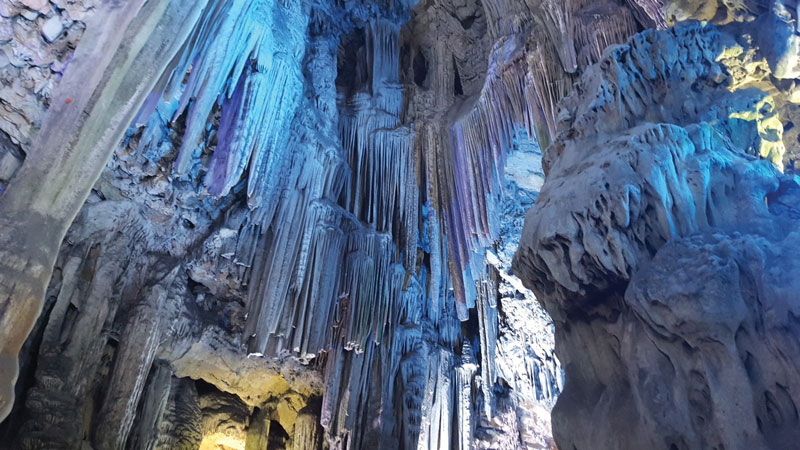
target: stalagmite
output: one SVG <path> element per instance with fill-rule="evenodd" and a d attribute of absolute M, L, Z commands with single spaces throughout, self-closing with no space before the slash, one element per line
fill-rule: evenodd
<path fill-rule="evenodd" d="M 245 450 L 267 450 L 269 444 L 268 440 L 270 432 L 270 426 L 271 422 L 267 410 L 259 410 L 251 417 L 249 426 L 246 437 Z M 312 449 L 316 447 L 309 446 L 308 448 Z"/>
<path fill-rule="evenodd" d="M 463 450 L 472 450 L 472 436 L 474 432 L 474 420 L 473 416 L 474 406 L 472 401 L 473 395 L 473 385 L 477 367 L 472 357 L 472 350 L 467 342 L 462 349 L 463 354 L 460 364 L 455 370 L 456 375 L 455 386 L 455 395 L 457 399 L 457 407 L 456 412 L 458 419 L 458 430 L 459 440 L 456 448 Z"/>
<path fill-rule="evenodd" d="M 156 450 L 160 428 L 165 419 L 172 387 L 172 372 L 166 364 L 154 364 L 148 377 L 147 384 L 142 395 L 143 403 L 141 412 L 137 417 L 129 438 L 130 445 L 135 448 L 140 448 L 148 450 Z"/>
<path fill-rule="evenodd" d="M 293 441 L 295 450 L 303 450 L 319 448 L 321 442 L 320 439 L 320 427 L 317 415 L 306 413 L 302 413 L 298 418 L 295 425 Z"/>
<path fill-rule="evenodd" d="M 160 424 L 155 445 L 155 449 L 164 448 L 199 448 L 202 438 L 201 410 L 197 391 L 193 382 L 189 379 L 180 379 L 172 378 L 169 395 L 163 420 Z"/>
<path fill-rule="evenodd" d="M 498 320 L 496 300 L 498 296 L 496 276 L 493 270 L 492 276 L 479 282 L 483 285 L 478 287 L 478 297 L 476 306 L 479 324 L 480 346 L 480 354 L 482 358 L 482 363 L 480 367 L 481 377 L 481 387 L 483 392 L 484 406 L 483 414 L 490 419 L 493 414 L 493 397 L 492 390 L 496 380 L 496 349 Z"/>
<path fill-rule="evenodd" d="M 169 288 L 177 273 L 177 269 L 172 269 L 166 274 L 165 278 L 156 282 L 145 296 L 145 303 L 136 306 L 134 311 L 130 312 L 131 317 L 121 337 L 123 344 L 119 350 L 118 356 L 100 413 L 99 426 L 103 431 L 95 435 L 94 440 L 96 448 L 118 449 L 124 447 L 136 415 L 136 411 L 149 371 L 154 359 L 160 335 L 158 331 L 162 315 L 162 307 Z M 123 379 L 131 376 L 133 380 Z"/>

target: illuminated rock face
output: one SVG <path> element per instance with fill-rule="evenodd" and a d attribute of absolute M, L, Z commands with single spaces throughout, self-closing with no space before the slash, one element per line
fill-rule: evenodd
<path fill-rule="evenodd" d="M 553 413 L 553 432 L 560 448 L 789 449 L 797 444 L 798 383 L 793 361 L 797 356 L 797 303 L 792 295 L 796 282 L 783 274 L 797 272 L 798 261 L 790 253 L 800 229 L 797 178 L 780 173 L 785 156 L 778 107 L 788 94 L 775 86 L 761 48 L 745 34 L 759 29 L 737 24 L 722 28 L 694 23 L 660 31 L 646 31 L 607 53 L 599 64 L 585 71 L 573 95 L 563 101 L 561 132 L 544 156 L 547 178 L 535 205 L 528 214 L 514 269 L 555 320 L 557 352 L 565 371 L 566 384 Z"/>
<path fill-rule="evenodd" d="M 549 411 L 564 388 L 553 424 L 561 448 L 662 448 L 654 430 L 669 429 L 677 449 L 793 443 L 792 388 L 781 329 L 793 327 L 792 314 L 760 322 L 752 298 L 768 298 L 791 313 L 775 269 L 791 237 L 794 187 L 769 164 L 795 169 L 796 113 L 793 9 L 781 2 L 725 16 L 737 3 L 624 0 L 380 0 L 238 0 L 97 2 L 92 0 L 0 0 L 0 381 L 0 441 L 13 448 L 248 449 L 508 449 L 553 447 Z M 723 343 L 728 359 L 744 358 L 736 379 L 663 335 L 682 335 L 699 354 L 710 339 Z M 719 297 L 739 282 L 736 323 L 710 301 L 699 308 L 686 301 L 693 285 Z M 751 410 L 762 422 L 740 427 L 721 414 L 736 391 L 753 398 Z M 717 24 L 734 21 L 729 32 L 693 25 L 630 37 L 644 28 L 666 29 L 668 20 L 706 14 Z M 610 407 L 621 424 L 643 416 L 635 434 L 595 425 Z M 744 38 L 751 15 L 781 32 Z M 659 406 L 687 390 L 693 395 L 674 402 L 673 416 L 659 416 Z M 714 270 L 722 284 L 685 282 Z M 554 315 L 561 362 L 555 357 L 553 324 L 539 301 Z M 668 360 L 675 377 L 657 378 Z M 607 331 L 605 322 L 639 328 Z M 533 209 L 521 244 L 523 215 Z M 638 344 L 650 332 L 654 348 Z M 604 404 L 603 386 L 617 404 Z"/>
<path fill-rule="evenodd" d="M 524 78 L 526 62 L 517 48 L 500 47 L 487 83 L 485 57 L 505 35 L 490 35 L 482 4 L 348 1 L 337 4 L 235 0 L 200 3 L 185 20 L 190 32 L 151 80 L 152 90 L 123 99 L 139 112 L 101 166 L 99 179 L 54 190 L 86 189 L 88 196 L 61 244 L 39 319 L 21 353 L 17 400 L 2 428 L 5 443 L 22 448 L 316 448 L 440 448 L 549 443 L 548 410 L 560 388 L 560 368 L 552 353 L 552 334 L 546 316 L 508 270 L 521 222 L 503 232 L 510 245 L 491 266 L 484 261 L 486 250 L 500 236 L 498 212 L 505 154 L 518 133 L 530 148 L 534 127 L 528 106 L 505 118 L 526 99 L 503 89 Z M 30 5 L 8 0 L 2 11 L 18 29 L 29 29 L 38 46 L 59 56 L 80 37 L 54 31 L 54 19 L 67 30 L 89 24 L 106 33 L 104 15 L 122 14 L 112 5 L 100 10 L 88 2 L 44 2 L 35 13 Z M 36 90 L 41 106 L 3 119 L 9 145 L 3 149 L 2 188 L 12 202 L 20 163 L 42 141 L 18 123 L 42 121 L 42 135 L 54 137 L 43 115 L 49 92 Z M 47 111 L 69 121 L 70 105 L 91 103 L 92 97 L 76 88 Z M 504 301 L 537 321 L 535 329 L 498 311 Z M 14 61 L 13 71 L 39 71 L 38 61 Z M 508 196 L 508 208 L 520 219 L 524 207 Z M 13 51 L 22 39 L 14 34 L 2 51 Z M 2 394 L 0 409 L 10 408 L 12 397 Z M 148 11 L 179 4 L 163 0 Z M 493 100 L 503 103 L 503 111 L 490 111 Z M 473 212 L 463 217 L 460 204 L 469 205 Z M 0 378 L 12 376 L 3 363 Z M 71 150 L 81 154 L 80 138 Z M 469 173 L 472 165 L 487 173 Z M 529 203 L 538 185 L 526 193 Z M 451 141 L 450 130 L 462 137 Z"/>

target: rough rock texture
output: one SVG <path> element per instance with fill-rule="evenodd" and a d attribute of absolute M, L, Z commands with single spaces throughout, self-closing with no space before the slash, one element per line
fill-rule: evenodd
<path fill-rule="evenodd" d="M 49 105 L 53 89 L 71 60 L 71 56 L 85 28 L 84 21 L 90 16 L 96 2 L 92 0 L 72 1 L 14 1 L 0 3 L 0 77 L 5 81 L 0 88 L 0 131 L 10 138 L 14 145 L 24 152 L 30 151 L 30 139 L 34 128 L 39 126 L 44 109 Z M 0 181 L 7 182 L 9 178 L 0 177 Z"/>
<path fill-rule="evenodd" d="M 19 374 L 19 352 L 42 310 L 48 283 L 54 272 L 59 246 L 99 177 L 136 111 L 189 34 L 200 14 L 191 4 L 162 1 L 155 2 L 103 3 L 87 28 L 83 44 L 75 51 L 71 68 L 64 76 L 43 121 L 47 126 L 36 134 L 34 146 L 40 151 L 30 153 L 0 199 L 0 231 L 0 288 L 3 314 L 0 318 L 0 414 L 7 415 L 13 403 L 13 385 Z M 151 58 L 156 51 L 162 58 Z"/>
<path fill-rule="evenodd" d="M 524 287 L 511 269 L 511 259 L 517 249 L 523 226 L 525 213 L 533 204 L 544 179 L 541 166 L 541 155 L 538 146 L 528 140 L 525 132 L 520 132 L 508 157 L 505 174 L 508 181 L 504 184 L 501 212 L 504 218 L 496 246 L 487 255 L 487 262 L 492 266 L 499 295 L 497 306 L 498 322 L 494 357 L 499 389 L 495 397 L 497 413 L 490 418 L 482 417 L 476 432 L 475 449 L 510 448 L 550 448 L 554 445 L 551 438 L 550 411 L 563 386 L 563 376 L 559 362 L 554 354 L 552 323 L 531 292 Z"/>
<path fill-rule="evenodd" d="M 0 432 L 12 448 L 316 448 L 550 448 L 549 410 L 563 386 L 561 367 L 553 352 L 552 323 L 510 268 L 524 212 L 534 201 L 544 174 L 536 141 L 547 147 L 565 117 L 555 105 L 573 91 L 573 82 L 612 46 L 645 27 L 666 27 L 663 1 L 450 0 L 312 1 L 235 0 L 122 2 L 0 0 L 0 130 L 0 242 L 15 244 L 0 252 L 23 254 L 37 244 L 55 264 L 41 263 L 36 284 L 47 295 L 20 297 L 13 277 L 0 270 L 0 320 L 14 325 L 14 338 L 27 335 L 18 318 L 36 315 L 26 305 L 44 298 L 41 314 L 21 352 L 15 405 Z M 784 111 L 792 110 L 790 96 L 767 90 L 722 104 L 713 112 L 751 152 L 781 162 Z M 789 94 L 795 85 L 767 77 L 773 64 L 793 71 L 781 58 L 763 59 L 743 44 L 741 53 L 729 55 L 751 79 Z M 16 360 L 16 339 L 0 339 L 0 410 L 11 407 L 9 360 Z M 36 212 L 60 207 L 55 233 L 41 233 L 36 217 L 19 221 L 28 193 L 37 192 Z M 719 92 L 672 101 L 689 117 Z M 0 258 L 1 264 L 27 267 L 24 259 Z M 561 140 L 544 157 L 551 166 Z M 128 52 L 127 43 L 142 44 L 141 52 Z M 685 87 L 705 73 L 698 69 Z"/>
<path fill-rule="evenodd" d="M 697 23 L 638 34 L 625 45 L 608 50 L 602 60 L 584 73 L 575 93 L 563 101 L 559 136 L 545 154 L 546 181 L 527 219 L 513 269 L 534 292 L 555 322 L 557 352 L 567 379 L 553 413 L 553 432 L 559 448 L 788 449 L 797 446 L 797 357 L 795 280 L 798 262 L 789 253 L 798 234 L 798 179 L 779 172 L 784 163 L 783 125 L 776 103 L 789 101 L 769 59 L 771 47 L 761 47 L 754 34 L 771 19 L 765 15 L 753 24 L 733 23 L 723 28 Z"/>

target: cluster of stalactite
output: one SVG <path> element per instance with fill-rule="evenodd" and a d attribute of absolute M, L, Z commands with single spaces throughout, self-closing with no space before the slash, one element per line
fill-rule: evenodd
<path fill-rule="evenodd" d="M 343 4 L 323 12 L 302 2 L 232 2 L 210 2 L 196 15 L 196 25 L 143 102 L 134 123 L 70 233 L 66 254 L 76 258 L 57 261 L 59 276 L 28 350 L 31 362 L 23 366 L 23 377 L 33 377 L 33 387 L 20 386 L 24 402 L 9 422 L 25 424 L 15 441 L 24 447 L 73 446 L 86 439 L 98 448 L 117 448 L 133 441 L 146 448 L 166 442 L 265 446 L 278 427 L 288 433 L 286 444 L 298 449 L 321 440 L 315 428 L 303 425 L 304 416 L 325 427 L 328 445 L 335 448 L 396 448 L 392 440 L 416 441 L 421 433 L 445 443 L 469 432 L 440 426 L 453 412 L 454 387 L 448 380 L 459 359 L 460 325 L 449 302 L 438 300 L 448 285 L 429 291 L 431 273 L 417 258 L 430 239 L 418 244 L 420 223 L 436 215 L 422 213 L 412 129 L 401 123 L 403 90 L 399 83 L 399 30 L 407 5 Z M 337 105 L 337 39 L 320 31 L 363 33 L 366 83 Z M 135 285 L 158 286 L 153 298 L 121 298 L 119 312 L 102 301 L 128 278 L 127 264 L 142 272 Z M 82 438 L 82 426 L 73 419 L 96 407 L 83 399 L 99 391 L 99 420 L 105 431 Z M 70 293 L 79 277 L 97 286 L 96 305 Z M 413 374 L 415 364 L 424 372 L 416 389 L 397 373 Z M 148 221 L 177 207 L 178 216 L 154 227 Z M 95 243 L 121 233 L 128 239 L 108 249 Z M 427 318 L 429 297 L 441 304 L 432 323 Z M 112 193 L 131 209 L 110 207 L 106 196 Z M 95 224 L 93 215 L 107 210 L 108 219 Z M 416 415 L 416 433 L 405 434 L 414 423 L 403 418 Z M 185 231 L 166 239 L 171 224 Z M 186 320 L 171 323 L 161 318 L 177 314 Z M 66 366 L 67 380 L 50 372 Z M 298 373 L 320 371 L 324 381 Z M 322 394 L 317 408 L 303 408 Z M 193 394 L 173 399 L 175 390 Z M 102 264 L 102 278 L 90 272 Z M 435 408 L 439 423 L 427 420 Z M 195 387 L 189 377 L 207 382 Z M 343 16 L 355 21 L 340 27 Z M 443 356 L 430 363 L 429 353 Z M 125 250 L 124 242 L 140 251 Z"/>
<path fill-rule="evenodd" d="M 270 439 L 298 449 L 325 443 L 331 448 L 471 448 L 475 432 L 498 413 L 497 395 L 509 383 L 530 386 L 538 400 L 551 400 L 561 389 L 558 362 L 546 351 L 514 382 L 515 371 L 495 361 L 515 351 L 509 340 L 501 344 L 500 291 L 516 285 L 485 259 L 498 237 L 505 158 L 520 137 L 547 146 L 557 127 L 556 104 L 569 93 L 576 74 L 600 58 L 606 46 L 624 41 L 641 27 L 664 25 L 663 6 L 657 1 L 486 1 L 454 18 L 447 4 L 420 5 L 407 1 L 339 1 L 330 3 L 289 1 L 208 0 L 184 15 L 191 19 L 148 89 L 136 89 L 138 113 L 93 190 L 58 256 L 43 315 L 24 350 L 22 399 L 8 424 L 24 424 L 19 444 L 32 448 L 81 442 L 84 429 L 73 417 L 86 414 L 94 417 L 88 439 L 97 448 L 193 446 L 221 438 L 263 449 Z M 412 17 L 442 26 L 423 36 L 403 31 Z M 458 45 L 425 45 L 454 30 L 467 37 Z M 406 55 L 421 70 L 409 76 L 401 62 Z"/>
<path fill-rule="evenodd" d="M 636 19 L 644 14 L 653 22 L 663 23 L 663 9 L 657 4 L 627 4 L 610 1 L 598 3 L 586 1 L 509 3 L 499 1 L 486 3 L 487 19 L 495 41 L 490 57 L 485 83 L 471 111 L 457 118 L 449 130 L 449 146 L 452 150 L 452 158 L 445 161 L 446 174 L 441 182 L 448 184 L 446 205 L 442 207 L 454 267 L 452 277 L 460 315 L 465 320 L 467 309 L 475 306 L 475 283 L 482 284 L 485 271 L 482 264 L 484 249 L 489 246 L 497 235 L 496 206 L 502 181 L 504 153 L 512 146 L 512 137 L 518 127 L 525 129 L 531 138 L 536 138 L 545 146 L 556 131 L 557 103 L 572 90 L 574 75 L 599 59 L 604 49 L 610 45 L 623 42 L 642 26 Z M 475 257 L 480 263 L 470 262 Z"/>

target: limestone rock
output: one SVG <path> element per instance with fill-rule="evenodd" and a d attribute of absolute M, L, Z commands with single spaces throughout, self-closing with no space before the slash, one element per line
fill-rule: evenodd
<path fill-rule="evenodd" d="M 553 323 L 509 265 L 521 232 L 523 211 L 535 203 L 576 242 L 584 229 L 557 218 L 553 195 L 566 192 L 571 213 L 583 214 L 585 193 L 602 191 L 604 179 L 573 147 L 608 150 L 593 156 L 623 173 L 613 181 L 636 187 L 607 191 L 608 202 L 628 194 L 626 207 L 594 206 L 595 222 L 619 227 L 626 210 L 641 228 L 614 236 L 636 248 L 620 255 L 600 230 L 569 250 L 550 245 L 541 252 L 568 289 L 590 291 L 596 284 L 636 275 L 637 269 L 671 234 L 757 210 L 759 201 L 724 201 L 762 182 L 765 193 L 777 175 L 754 163 L 757 155 L 783 164 L 791 86 L 773 80 L 774 63 L 754 33 L 719 39 L 699 25 L 635 38 L 629 47 L 617 47 L 642 28 L 667 27 L 662 0 L 449 0 L 325 1 L 213 0 L 206 2 L 62 0 L 43 2 L 0 1 L 0 135 L 3 189 L 22 183 L 15 166 L 65 154 L 59 146 L 31 147 L 35 133 L 59 137 L 43 113 L 96 124 L 92 135 L 129 126 L 121 142 L 102 147 L 109 153 L 81 188 L 88 197 L 61 246 L 41 317 L 22 352 L 18 402 L 0 432 L 23 448 L 313 448 L 348 449 L 552 447 L 549 410 L 564 387 L 562 364 L 553 352 Z M 148 88 L 108 103 L 107 118 L 92 111 L 93 96 L 66 96 L 59 80 L 104 58 L 79 59 L 84 28 L 111 18 L 145 22 L 140 14 L 93 16 L 114 6 L 149 11 L 181 7 L 192 20 L 150 30 L 181 39 L 173 59 L 155 43 L 144 59 L 162 68 Z M 690 218 L 673 212 L 669 201 L 692 203 L 696 198 L 723 197 L 710 219 L 704 209 Z M 680 177 L 653 179 L 636 171 L 666 174 L 672 162 L 695 183 L 729 181 L 733 194 L 703 185 L 690 190 Z M 138 112 L 113 121 L 107 119 L 130 105 L 133 97 L 144 101 Z M 565 257 L 575 254 L 595 265 L 583 271 Z M 140 66 L 119 74 L 135 85 Z M 546 171 L 552 186 L 536 201 Z M 702 177 L 718 165 L 722 174 L 710 181 Z M 750 156 L 727 157 L 736 150 L 733 140 Z M 553 305 L 552 293 L 544 291 L 537 300 Z M 564 315 L 553 309 L 558 331 Z M 124 69 L 109 57 L 105 67 Z M 590 81 L 573 86 L 585 71 Z M 578 171 L 581 183 L 565 178 Z"/>
<path fill-rule="evenodd" d="M 25 152 L 30 151 L 30 142 L 39 126 L 44 112 L 49 105 L 51 94 L 64 69 L 72 58 L 73 51 L 83 34 L 85 24 L 75 20 L 85 20 L 91 17 L 94 0 L 71 1 L 65 6 L 87 10 L 82 16 L 69 18 L 53 12 L 50 2 L 46 0 L 30 0 L 20 3 L 15 0 L 0 1 L 0 13 L 5 17 L 0 23 L 0 73 L 4 82 L 0 87 L 0 127 Z M 31 17 L 26 17 L 26 12 L 34 13 Z"/>
<path fill-rule="evenodd" d="M 749 63 L 763 57 L 762 49 L 737 41 L 727 30 L 696 23 L 658 32 L 649 30 L 607 53 L 599 64 L 586 71 L 572 96 L 564 100 L 560 135 L 545 154 L 546 182 L 528 215 L 513 270 L 531 288 L 555 321 L 557 354 L 565 369 L 566 383 L 553 412 L 553 432 L 560 448 L 789 449 L 796 438 L 797 379 L 786 363 L 797 350 L 793 332 L 794 302 L 787 293 L 794 280 L 779 280 L 781 271 L 796 272 L 798 262 L 785 251 L 794 245 L 800 223 L 792 202 L 798 181 L 779 172 L 783 158 L 759 151 L 776 140 L 758 131 L 776 109 L 756 107 L 769 96 L 760 86 L 780 95 L 762 74 L 764 65 Z M 690 100 L 684 94 L 700 86 Z M 772 136 L 781 136 L 782 124 Z"/>
<path fill-rule="evenodd" d="M 47 41 L 51 43 L 58 39 L 64 29 L 60 19 L 58 16 L 53 16 L 45 21 L 42 27 L 42 34 Z"/>
<path fill-rule="evenodd" d="M 773 0 L 769 13 L 763 16 L 763 26 L 759 34 L 759 40 L 764 50 L 765 55 L 774 76 L 781 79 L 790 79 L 800 77 L 800 29 L 796 26 L 798 18 L 798 9 L 793 3 L 782 0 Z"/>
<path fill-rule="evenodd" d="M 32 10 L 38 11 L 44 13 L 46 12 L 46 9 L 49 5 L 49 0 L 21 0 L 22 5 Z"/>

